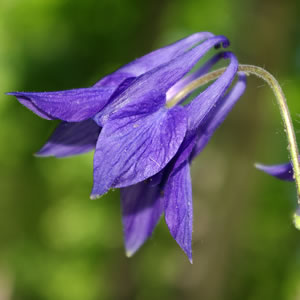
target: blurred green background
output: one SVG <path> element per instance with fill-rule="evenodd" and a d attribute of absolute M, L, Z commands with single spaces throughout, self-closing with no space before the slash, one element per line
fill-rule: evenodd
<path fill-rule="evenodd" d="M 273 299 L 300 300 L 300 233 L 293 228 L 291 217 L 296 205 L 295 188 L 293 184 L 278 181 L 261 173 L 253 168 L 253 162 L 277 163 L 287 161 L 286 140 L 274 97 L 267 86 L 255 78 L 249 78 L 247 91 L 206 149 L 195 162 L 192 169 L 195 214 L 193 244 L 194 265 L 190 263 L 170 235 L 162 219 L 152 238 L 130 260 L 124 255 L 119 199 L 119 193 L 115 191 L 96 201 L 89 200 L 92 183 L 92 153 L 68 159 L 36 159 L 32 154 L 42 146 L 56 124 L 39 118 L 23 107 L 12 97 L 3 95 L 9 91 L 44 91 L 86 87 L 125 63 L 145 53 L 197 31 L 208 31 L 228 36 L 231 41 L 231 50 L 235 52 L 240 62 L 264 66 L 279 79 L 287 96 L 295 126 L 299 132 L 300 92 L 300 12 L 299 1 L 253 0 L 244 1 L 236 0 L 154 0 L 150 1 L 130 0 L 1 0 L 0 7 L 0 241 L 0 300 L 66 300 L 147 299 L 260 300 Z"/>

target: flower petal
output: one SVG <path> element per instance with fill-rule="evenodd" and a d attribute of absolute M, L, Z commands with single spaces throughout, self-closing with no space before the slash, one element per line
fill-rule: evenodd
<path fill-rule="evenodd" d="M 49 156 L 62 157 L 71 156 L 84 153 L 94 149 L 101 129 L 93 120 L 90 119 L 88 120 L 76 123 L 71 123 L 63 122 L 59 124 L 50 138 L 47 142 L 36 154 L 36 156 L 45 157 Z"/>
<path fill-rule="evenodd" d="M 121 197 L 124 233 L 125 241 L 125 245 L 127 256 L 132 256 L 144 243 L 151 235 L 161 216 L 164 208 L 160 193 L 160 189 L 159 185 L 154 186 L 150 185 L 146 180 L 137 184 L 121 189 Z"/>
<path fill-rule="evenodd" d="M 204 123 L 200 124 L 197 130 L 197 141 L 192 153 L 190 157 L 190 161 L 202 151 L 209 141 L 216 130 L 222 123 L 224 121 L 228 114 L 244 92 L 246 87 L 246 75 L 240 72 L 238 75 L 238 80 L 234 86 L 227 95 L 219 99 L 217 103 L 215 108 L 210 112 Z"/>
<path fill-rule="evenodd" d="M 192 264 L 192 247 L 191 249 L 192 235 L 193 212 L 192 205 L 192 192 L 190 170 L 187 159 L 183 165 L 175 171 L 171 172 L 164 190 L 165 212 L 165 219 L 169 229 L 173 237 L 189 258 L 189 259 Z"/>
<path fill-rule="evenodd" d="M 16 96 L 20 103 L 21 103 L 38 115 L 47 119 L 58 119 L 69 122 L 77 122 L 85 120 L 93 116 L 105 106 L 114 92 L 116 88 L 105 87 L 107 88 L 89 88 L 77 89 L 53 92 L 12 92 L 6 94 Z"/>
<path fill-rule="evenodd" d="M 120 114 L 109 121 L 103 129 L 98 140 L 94 157 L 94 184 L 91 199 L 96 198 L 107 192 L 112 187 L 125 187 L 142 181 L 161 171 L 176 153 L 184 137 L 186 130 L 186 116 L 183 108 L 178 106 L 171 109 L 163 108 L 150 115 L 145 114 L 124 116 Z M 136 111 L 140 111 L 139 107 L 136 107 Z"/>
<path fill-rule="evenodd" d="M 150 113 L 156 110 L 165 104 L 166 99 L 165 99 L 167 91 L 186 74 L 187 74 L 203 55 L 214 46 L 223 42 L 224 47 L 228 46 L 229 42 L 224 36 L 217 36 L 208 39 L 202 43 L 176 57 L 172 60 L 153 69 L 137 78 L 124 92 L 114 99 L 114 101 L 107 106 L 94 118 L 99 126 L 103 126 L 110 116 L 116 112 L 121 110 L 129 104 L 132 106 L 138 105 L 139 107 L 143 107 L 143 113 L 146 112 Z M 160 100 L 158 102 L 153 96 L 153 94 Z M 152 100 L 149 102 L 150 96 L 152 96 Z M 150 109 L 148 111 L 144 109 Z"/>
<path fill-rule="evenodd" d="M 137 77 L 154 68 L 169 61 L 179 55 L 180 55 L 197 43 L 199 43 L 205 39 L 215 36 L 211 33 L 207 32 L 200 32 L 191 35 L 174 43 L 162 48 L 156 50 L 137 59 L 122 67 L 115 72 L 105 77 L 96 83 L 93 87 L 113 86 L 117 86 L 123 82 L 126 79 L 130 77 Z"/>
<path fill-rule="evenodd" d="M 290 181 L 294 181 L 293 174 L 294 176 L 293 171 L 292 164 L 290 163 L 281 164 L 277 165 L 268 165 L 258 164 L 259 163 L 255 164 L 255 167 L 260 170 L 281 180 Z"/>

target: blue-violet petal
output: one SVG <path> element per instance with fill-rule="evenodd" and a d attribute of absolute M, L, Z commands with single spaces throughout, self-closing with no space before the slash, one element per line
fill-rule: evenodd
<path fill-rule="evenodd" d="M 122 219 L 123 222 L 125 245 L 127 256 L 132 256 L 144 243 L 151 235 L 161 216 L 164 208 L 162 198 L 161 200 L 160 188 L 158 185 L 154 186 L 149 184 L 147 181 L 144 181 L 125 188 L 121 188 Z"/>
<path fill-rule="evenodd" d="M 184 109 L 178 106 L 171 109 L 163 108 L 149 115 L 145 114 L 130 114 L 126 117 L 123 113 L 114 115 L 113 119 L 109 121 L 103 129 L 98 140 L 94 157 L 94 184 L 91 198 L 96 198 L 107 192 L 112 187 L 125 187 L 142 181 L 161 171 L 176 153 L 185 135 L 186 129 L 186 117 Z M 135 108 L 139 111 L 139 107 Z"/>
<path fill-rule="evenodd" d="M 85 153 L 94 149 L 101 129 L 93 120 L 90 119 L 85 121 L 75 123 L 61 122 L 57 127 L 47 142 L 36 154 L 36 156 L 44 157 L 51 156 L 60 157 L 64 157 L 76 155 L 80 154 Z"/>
<path fill-rule="evenodd" d="M 164 189 L 165 213 L 165 219 L 171 234 L 176 241 L 186 254 L 192 263 L 192 249 L 191 245 L 192 239 L 193 219 L 192 196 L 192 189 L 191 185 L 190 168 L 187 159 L 183 165 L 171 173 Z"/>
<path fill-rule="evenodd" d="M 108 102 L 115 89 L 115 88 L 106 87 L 104 88 L 86 88 L 52 92 L 16 92 L 8 93 L 8 95 L 16 96 L 20 103 L 21 103 L 38 115 L 47 119 L 58 119 L 69 122 L 79 122 L 91 118 L 103 108 Z"/>

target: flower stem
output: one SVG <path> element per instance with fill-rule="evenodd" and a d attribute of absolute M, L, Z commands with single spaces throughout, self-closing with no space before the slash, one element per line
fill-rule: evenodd
<path fill-rule="evenodd" d="M 244 72 L 248 75 L 252 74 L 264 80 L 272 89 L 276 97 L 279 108 L 284 125 L 288 141 L 288 150 L 289 150 L 293 167 L 294 178 L 296 183 L 297 195 L 298 203 L 300 206 L 300 169 L 299 152 L 297 144 L 293 125 L 290 113 L 288 108 L 286 99 L 282 90 L 278 82 L 273 75 L 264 69 L 260 67 L 251 65 L 245 65 L 241 64 L 243 65 L 239 65 L 238 70 Z M 184 98 L 193 91 L 197 88 L 217 78 L 224 72 L 226 68 L 222 68 L 215 71 L 213 71 L 196 79 L 187 85 L 167 103 L 167 106 L 170 107 L 174 105 Z"/>
<path fill-rule="evenodd" d="M 300 204 L 300 169 L 299 152 L 295 135 L 295 133 L 290 113 L 288 107 L 286 99 L 282 90 L 278 82 L 273 75 L 268 72 L 260 67 L 249 65 L 240 65 L 239 70 L 251 74 L 255 75 L 260 78 L 267 82 L 272 89 L 276 97 L 279 108 L 284 125 L 288 141 L 288 149 L 290 153 L 291 158 L 293 167 L 294 177 L 296 184 L 297 192 L 298 204 Z"/>

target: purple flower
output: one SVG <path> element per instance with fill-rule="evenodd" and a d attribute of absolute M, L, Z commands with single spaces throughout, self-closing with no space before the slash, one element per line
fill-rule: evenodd
<path fill-rule="evenodd" d="M 63 121 L 37 155 L 63 157 L 87 152 L 95 147 L 94 162 L 94 182 L 91 198 L 97 198 L 104 194 L 111 188 L 121 188 L 121 196 L 126 252 L 130 256 L 150 237 L 163 212 L 170 232 L 191 261 L 192 257 L 191 245 L 192 235 L 192 197 L 190 171 L 190 163 L 203 149 L 216 129 L 223 121 L 245 89 L 245 76 L 241 72 L 235 86 L 226 94 L 237 73 L 238 63 L 234 55 L 229 52 L 217 54 L 198 70 L 187 75 L 196 64 L 211 48 L 220 46 L 227 47 L 230 42 L 223 36 L 215 36 L 207 32 L 194 34 L 173 44 L 150 53 L 128 64 L 96 83 L 93 87 L 56 92 L 39 93 L 17 92 L 11 93 L 24 105 L 40 116 L 49 120 L 58 119 Z M 198 77 L 205 74 L 221 58 L 231 60 L 225 72 L 187 105 L 176 104 L 170 108 L 166 104 L 188 84 Z"/>

